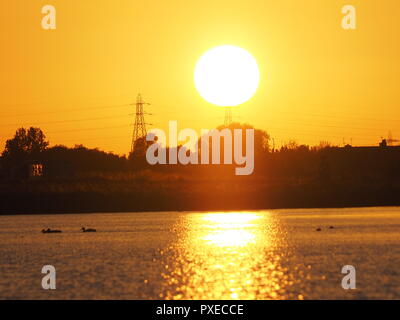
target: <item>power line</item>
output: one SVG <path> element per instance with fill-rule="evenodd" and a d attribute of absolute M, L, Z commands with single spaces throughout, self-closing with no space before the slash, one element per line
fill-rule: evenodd
<path fill-rule="evenodd" d="M 61 120 L 52 121 L 44 122 L 39 122 L 26 124 L 29 126 L 34 125 L 53 124 L 67 123 L 76 122 L 92 121 L 99 120 L 115 119 L 120 118 L 124 118 L 127 116 L 125 115 L 121 116 L 113 116 L 101 117 L 89 118 L 81 119 Z M 18 124 L 14 123 L 15 124 L 10 124 L 2 125 L 3 127 L 20 126 L 22 125 L 23 127 L 23 124 L 19 123 Z"/>
<path fill-rule="evenodd" d="M 74 112 L 86 110 L 90 110 L 107 109 L 112 108 L 127 107 L 130 105 L 128 104 L 121 104 L 119 105 L 111 105 L 97 106 L 82 108 L 74 108 L 62 110 L 57 110 L 40 112 L 30 113 L 25 113 L 10 115 L 11 114 L 1 115 L 0 117 L 3 118 L 17 117 L 24 116 L 32 116 L 48 114 L 54 114 L 68 112 Z"/>
<path fill-rule="evenodd" d="M 46 132 L 46 134 L 64 133 L 71 132 L 91 131 L 94 130 L 103 130 L 121 128 L 128 128 L 133 126 L 130 124 L 128 125 L 117 126 L 99 127 L 93 128 L 75 129 L 68 130 L 54 131 Z"/>

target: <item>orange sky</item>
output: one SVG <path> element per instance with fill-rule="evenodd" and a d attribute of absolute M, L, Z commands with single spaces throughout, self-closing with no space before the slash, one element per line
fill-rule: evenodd
<path fill-rule="evenodd" d="M 395 138 L 400 138 L 400 97 L 397 78 L 400 73 L 400 2 L 396 0 L 303 0 L 258 1 L 244 0 L 157 0 L 136 1 L 132 0 L 15 0 L 0 2 L 1 44 L 0 59 L 1 71 L 0 150 L 18 127 L 32 125 L 42 127 L 51 143 L 72 146 L 79 143 L 122 154 L 129 152 L 134 108 L 128 104 L 134 102 L 139 91 L 151 105 L 146 111 L 155 114 L 147 119 L 154 127 L 166 129 L 169 120 L 177 120 L 180 128 L 211 128 L 223 123 L 224 109 L 207 104 L 196 92 L 193 81 L 193 73 L 196 61 L 206 50 L 217 45 L 230 44 L 245 48 L 257 59 L 261 74 L 260 86 L 255 97 L 234 110 L 234 119 L 267 130 L 278 145 L 290 139 L 296 139 L 299 143 L 318 144 L 321 139 L 341 144 L 343 139 L 356 145 L 377 144 L 381 136 L 387 136 L 390 129 Z M 46 4 L 53 4 L 57 10 L 57 29 L 49 32 L 41 28 L 41 7 Z M 341 7 L 346 4 L 353 4 L 357 10 L 357 30 L 347 31 L 341 28 Z"/>

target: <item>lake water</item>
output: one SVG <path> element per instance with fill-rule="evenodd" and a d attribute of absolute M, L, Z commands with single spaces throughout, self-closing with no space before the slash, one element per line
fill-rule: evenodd
<path fill-rule="evenodd" d="M 378 299 L 400 299 L 400 208 L 385 208 L 317 209 L 273 210 L 242 212 L 179 212 L 48 215 L 0 216 L 0 299 Z M 41 286 L 42 277 L 41 270 L 44 265 L 53 265 L 57 272 L 57 290 L 44 290 Z M 353 265 L 356 269 L 357 290 L 344 290 L 341 285 L 343 275 L 341 271 L 344 265 Z M 63 230 L 62 234 L 41 234 L 40 229 L 49 228 Z M 79 230 L 82 226 L 96 228 L 97 233 L 83 233 Z"/>

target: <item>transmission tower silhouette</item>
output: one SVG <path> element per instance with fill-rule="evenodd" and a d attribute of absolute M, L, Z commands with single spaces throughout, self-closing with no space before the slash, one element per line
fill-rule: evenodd
<path fill-rule="evenodd" d="M 136 100 L 136 104 L 131 104 L 136 106 L 135 120 L 131 147 L 131 152 L 133 152 L 135 148 L 136 142 L 138 142 L 140 138 L 145 138 L 147 134 L 146 123 L 144 119 L 144 115 L 148 113 L 144 113 L 144 106 L 147 105 L 151 105 L 148 103 L 144 102 L 140 93 L 139 93 Z"/>
<path fill-rule="evenodd" d="M 224 125 L 225 127 L 229 127 L 231 125 L 232 121 L 232 107 L 225 107 L 225 116 Z"/>
<path fill-rule="evenodd" d="M 388 135 L 387 142 L 389 146 L 393 146 L 393 143 L 398 142 L 400 141 L 398 140 L 393 138 L 392 132 L 390 131 L 389 130 Z"/>

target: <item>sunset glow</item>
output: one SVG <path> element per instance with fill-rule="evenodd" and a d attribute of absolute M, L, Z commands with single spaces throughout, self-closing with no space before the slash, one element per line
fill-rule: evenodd
<path fill-rule="evenodd" d="M 166 0 L 154 1 L 120 0 L 73 1 L 69 0 L 1 0 L 0 106 L 0 300 L 11 301 L 10 312 L 18 312 L 15 300 L 131 301 L 123 307 L 108 309 L 133 316 L 146 312 L 144 319 L 252 318 L 284 315 L 287 309 L 279 302 L 274 313 L 269 300 L 369 300 L 400 300 L 400 279 L 397 272 L 400 259 L 400 102 L 399 85 L 400 63 L 400 1 L 390 0 L 304 0 L 271 1 L 263 0 Z M 305 316 L 331 314 L 315 312 L 314 302 Z M 38 314 L 50 313 L 41 302 Z M 105 313 L 96 303 L 90 308 Z M 341 318 L 343 309 L 332 307 Z M 68 309 L 73 317 L 80 312 Z"/>
<path fill-rule="evenodd" d="M 279 146 L 292 139 L 301 144 L 318 145 L 321 140 L 336 144 L 375 145 L 391 131 L 394 138 L 399 139 L 399 106 L 398 84 L 400 44 L 398 38 L 400 4 L 394 1 L 361 1 L 357 30 L 344 30 L 341 25 L 343 1 L 336 0 L 325 2 L 310 0 L 305 3 L 294 1 L 272 2 L 263 0 L 245 1 L 191 1 L 182 5 L 182 1 L 143 2 L 123 0 L 117 4 L 104 0 L 96 1 L 96 5 L 78 1 L 57 1 L 58 24 L 56 30 L 42 30 L 41 23 L 43 0 L 2 2 L 2 11 L 11 13 L 0 19 L 4 32 L 1 36 L 5 50 L 1 52 L 2 86 L 0 141 L 2 148 L 18 127 L 34 125 L 43 129 L 51 145 L 62 144 L 69 146 L 79 144 L 127 155 L 131 145 L 134 102 L 139 91 L 146 101 L 152 104 L 146 121 L 166 130 L 169 120 L 177 120 L 181 126 L 196 129 L 216 127 L 223 122 L 223 111 L 204 100 L 197 90 L 193 80 L 195 67 L 201 56 L 209 50 L 223 44 L 232 44 L 244 49 L 256 58 L 260 74 L 260 82 L 255 95 L 245 104 L 235 108 L 236 119 L 267 131 Z"/>

